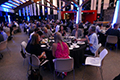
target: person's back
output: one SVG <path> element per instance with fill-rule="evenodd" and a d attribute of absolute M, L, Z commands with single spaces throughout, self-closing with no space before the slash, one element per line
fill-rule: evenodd
<path fill-rule="evenodd" d="M 69 54 L 67 45 L 65 44 L 67 43 L 61 42 L 61 44 L 59 43 L 57 43 L 57 47 L 55 53 L 55 57 L 58 58 L 69 58 Z M 63 45 L 63 50 L 62 48 Z M 61 45 L 62 43 L 62 47 Z"/>
<path fill-rule="evenodd" d="M 119 37 L 120 37 L 120 33 L 119 30 L 115 29 L 110 29 L 112 28 L 108 29 L 106 32 L 106 35 L 113 35 Z"/>

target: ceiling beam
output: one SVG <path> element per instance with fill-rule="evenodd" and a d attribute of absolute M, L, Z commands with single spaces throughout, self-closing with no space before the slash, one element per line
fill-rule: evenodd
<path fill-rule="evenodd" d="M 33 3 L 32 1 L 27 1 L 27 2 L 22 4 L 13 10 L 15 10 L 15 12 L 18 11 L 18 10 L 23 8 Z"/>
<path fill-rule="evenodd" d="M 36 3 L 42 6 L 44 6 L 48 8 L 54 9 L 55 10 L 59 10 L 50 6 L 45 5 L 40 3 Z"/>
<path fill-rule="evenodd" d="M 61 8 L 63 9 L 72 3 L 70 2 L 72 1 L 68 2 L 64 7 Z"/>
<path fill-rule="evenodd" d="M 57 10 L 59 9 L 50 2 L 46 0 L 45 1 L 47 2 L 54 7 L 56 8 L 54 9 L 58 9 Z"/>
<path fill-rule="evenodd" d="M 89 0 L 84 0 L 86 1 L 83 1 L 81 5 L 80 6 L 80 7 L 87 3 Z"/>
<path fill-rule="evenodd" d="M 79 7 L 78 3 L 74 0 L 72 0 L 75 4 Z"/>

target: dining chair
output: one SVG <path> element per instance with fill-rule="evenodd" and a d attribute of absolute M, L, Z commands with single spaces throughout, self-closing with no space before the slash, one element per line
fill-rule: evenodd
<path fill-rule="evenodd" d="M 10 51 L 8 47 L 7 44 L 7 40 L 0 42 L 0 51 L 5 50 L 5 49 L 9 50 L 9 52 L 8 52 L 10 55 Z"/>
<path fill-rule="evenodd" d="M 28 73 L 30 67 L 30 70 L 33 70 L 33 68 L 36 69 L 36 68 L 40 70 L 40 67 L 47 63 L 49 60 L 45 60 L 45 61 L 41 63 L 39 59 L 36 55 L 32 54 L 27 56 L 28 62 L 28 67 L 27 71 Z M 31 53 L 26 53 L 29 54 Z"/>
<path fill-rule="evenodd" d="M 25 49 L 27 45 L 28 44 L 24 41 L 22 41 L 21 44 L 21 54 L 24 59 L 23 64 L 24 65 L 26 57 L 26 55 L 27 51 Z"/>
<path fill-rule="evenodd" d="M 113 35 L 108 35 L 106 39 L 105 48 L 107 45 L 107 43 L 114 44 L 116 45 L 116 52 L 118 48 L 117 41 L 118 43 L 118 37 Z"/>
<path fill-rule="evenodd" d="M 53 59 L 54 65 L 54 70 L 55 68 L 54 73 L 54 80 L 55 80 L 55 71 L 60 72 L 69 72 L 73 70 L 73 80 L 75 80 L 75 76 L 74 65 L 74 59 L 72 58 L 66 58 L 68 59 L 60 58 L 56 58 L 58 59 Z"/>
<path fill-rule="evenodd" d="M 100 52 L 99 57 L 87 57 L 85 61 L 85 68 L 87 65 L 92 66 L 99 67 L 101 75 L 102 80 L 103 80 L 102 71 L 103 60 L 108 53 L 109 52 L 105 49 L 104 49 Z M 85 69 L 84 67 L 84 71 L 82 79 L 84 78 Z"/>

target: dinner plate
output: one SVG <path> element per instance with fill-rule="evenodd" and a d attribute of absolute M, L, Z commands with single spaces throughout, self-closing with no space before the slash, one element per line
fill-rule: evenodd
<path fill-rule="evenodd" d="M 77 44 L 85 44 L 85 42 L 79 41 L 78 40 Z"/>
<path fill-rule="evenodd" d="M 75 48 L 79 48 L 81 46 L 77 45 L 76 44 Z"/>
<path fill-rule="evenodd" d="M 46 45 L 41 45 L 41 47 L 46 47 Z"/>
<path fill-rule="evenodd" d="M 70 47 L 69 46 L 69 50 L 72 50 L 74 48 Z"/>

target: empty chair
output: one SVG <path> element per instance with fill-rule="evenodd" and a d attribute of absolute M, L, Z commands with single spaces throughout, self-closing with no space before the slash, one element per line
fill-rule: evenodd
<path fill-rule="evenodd" d="M 21 54 L 24 59 L 23 64 L 23 66 L 25 61 L 26 55 L 26 50 L 25 49 L 27 45 L 28 44 L 24 41 L 22 41 L 21 44 Z"/>
<path fill-rule="evenodd" d="M 55 67 L 54 76 L 54 80 L 55 80 L 55 72 L 56 71 L 59 72 L 69 72 L 73 70 L 73 80 L 75 80 L 75 76 L 74 67 L 74 62 L 73 58 L 64 59 L 62 58 L 58 58 L 53 60 L 54 64 L 54 69 Z"/>
<path fill-rule="evenodd" d="M 118 37 L 117 36 L 109 35 L 108 35 L 106 39 L 105 48 L 107 45 L 107 43 L 114 44 L 116 44 L 116 51 L 118 47 L 118 45 L 117 47 Z"/>
<path fill-rule="evenodd" d="M 7 45 L 7 40 L 4 41 L 0 42 L 0 51 L 1 51 L 7 48 L 9 51 L 10 54 L 10 51 Z"/>
<path fill-rule="evenodd" d="M 105 49 L 103 49 L 100 53 L 99 57 L 87 57 L 85 61 L 85 65 L 89 65 L 99 67 L 101 74 L 101 76 L 102 80 L 103 80 L 102 71 L 102 64 L 103 60 L 108 53 L 109 52 Z M 83 76 L 84 78 L 84 73 Z"/>

